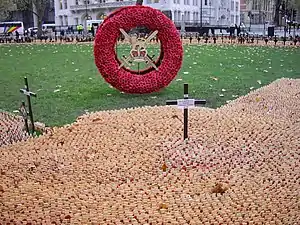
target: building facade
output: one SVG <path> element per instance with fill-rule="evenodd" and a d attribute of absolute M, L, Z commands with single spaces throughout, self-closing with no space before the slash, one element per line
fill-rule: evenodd
<path fill-rule="evenodd" d="M 239 25 L 240 21 L 240 0 L 144 0 L 143 4 L 161 10 L 170 17 L 176 23 L 182 23 L 183 20 L 186 23 L 194 23 L 206 25 L 221 25 L 228 26 L 232 24 L 236 24 Z M 123 6 L 136 5 L 136 0 L 55 0 L 55 23 L 59 26 L 67 26 L 81 24 L 85 24 L 86 19 L 92 19 L 94 20 L 101 19 L 109 14 L 116 9 Z"/>
<path fill-rule="evenodd" d="M 273 23 L 273 21 L 275 13 L 275 0 L 253 0 L 251 1 L 241 0 L 241 8 L 240 10 L 241 14 L 240 19 L 241 17 L 241 22 L 245 24 L 246 26 L 250 26 L 250 24 L 255 27 L 262 26 L 264 26 L 264 24 L 269 24 L 269 25 Z"/>

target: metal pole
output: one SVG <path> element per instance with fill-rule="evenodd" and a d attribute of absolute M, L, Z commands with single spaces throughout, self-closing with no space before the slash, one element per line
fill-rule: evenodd
<path fill-rule="evenodd" d="M 185 141 L 188 137 L 188 109 L 187 105 L 184 109 L 184 139 Z M 188 84 L 184 84 L 184 99 L 188 99 Z"/>
<path fill-rule="evenodd" d="M 203 4 L 203 0 L 200 0 L 200 19 L 201 29 L 202 27 L 202 18 Z"/>
<path fill-rule="evenodd" d="M 211 25 L 211 7 L 212 5 L 210 0 L 209 4 L 210 8 L 210 12 L 209 25 Z"/>
<path fill-rule="evenodd" d="M 85 0 L 86 12 L 86 19 L 87 17 L 88 12 L 87 7 L 87 0 Z"/>
<path fill-rule="evenodd" d="M 87 0 L 85 0 L 85 13 L 86 11 L 85 20 L 85 30 L 86 36 L 88 33 L 88 29 L 87 31 L 88 28 L 87 24 L 88 16 L 88 5 L 87 7 L 88 3 Z"/>
<path fill-rule="evenodd" d="M 263 16 L 264 30 L 264 35 L 263 33 L 264 37 L 266 34 L 266 30 L 265 32 L 266 26 L 266 21 L 265 23 L 266 19 L 265 16 L 266 18 L 265 12 L 263 12 Z"/>
<path fill-rule="evenodd" d="M 250 14 L 250 21 L 249 28 L 249 32 L 251 32 L 251 20 L 252 14 Z"/>
<path fill-rule="evenodd" d="M 285 20 L 284 33 L 284 39 L 286 40 L 287 24 L 287 15 L 284 16 Z"/>
<path fill-rule="evenodd" d="M 295 39 L 296 35 L 296 26 L 295 21 L 293 24 L 294 28 L 293 36 Z"/>
<path fill-rule="evenodd" d="M 31 101 L 30 95 L 27 95 L 28 106 L 29 110 L 29 114 L 32 126 L 32 133 L 33 135 L 35 130 L 33 116 L 32 110 Z M 26 91 L 29 92 L 29 87 L 27 77 L 24 77 Z"/>

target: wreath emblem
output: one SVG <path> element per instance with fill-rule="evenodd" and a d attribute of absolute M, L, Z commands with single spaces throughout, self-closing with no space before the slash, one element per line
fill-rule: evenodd
<path fill-rule="evenodd" d="M 181 67 L 183 56 L 183 50 L 179 34 L 173 22 L 160 11 L 146 6 L 137 5 L 135 6 L 123 7 L 110 14 L 99 27 L 95 40 L 94 49 L 95 63 L 100 73 L 107 82 L 120 91 L 128 93 L 147 93 L 156 92 L 167 86 L 176 76 Z M 131 47 L 127 57 L 123 56 L 122 60 L 118 58 L 115 47 L 121 34 L 130 43 Z M 156 36 L 160 42 L 160 54 L 155 62 L 147 51 L 147 47 Z M 142 26 L 152 31 L 146 38 L 140 38 L 129 34 L 129 30 Z M 148 67 L 141 71 L 137 71 L 127 68 L 133 63 L 140 63 L 142 62 L 148 66 Z"/>

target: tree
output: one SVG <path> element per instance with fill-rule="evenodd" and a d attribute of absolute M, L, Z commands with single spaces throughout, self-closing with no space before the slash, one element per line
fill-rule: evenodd
<path fill-rule="evenodd" d="M 38 31 L 37 33 L 38 37 L 41 37 L 42 35 L 43 15 L 44 16 L 47 5 L 50 3 L 50 0 L 14 0 L 17 4 L 18 8 L 22 10 L 27 10 L 32 12 L 37 18 L 37 23 Z"/>
<path fill-rule="evenodd" d="M 274 23 L 277 25 L 279 25 L 279 23 L 281 16 L 285 16 L 286 15 L 290 20 L 293 19 L 292 16 L 292 11 L 295 10 L 300 10 L 300 0 L 275 0 L 275 8 Z"/>
<path fill-rule="evenodd" d="M 11 12 L 16 9 L 16 5 L 14 4 L 12 0 L 0 0 L 0 21 L 3 20 L 5 20 L 9 18 Z"/>
<path fill-rule="evenodd" d="M 280 24 L 279 20 L 280 22 L 280 17 L 282 14 L 282 10 L 285 11 L 285 3 L 284 5 L 283 0 L 275 0 L 275 11 L 274 20 L 274 24 L 278 26 Z"/>

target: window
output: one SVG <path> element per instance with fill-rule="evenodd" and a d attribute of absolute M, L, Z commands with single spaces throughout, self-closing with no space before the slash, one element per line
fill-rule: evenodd
<path fill-rule="evenodd" d="M 188 11 L 184 12 L 184 20 L 186 21 L 190 21 L 190 12 L 186 12 Z"/>
<path fill-rule="evenodd" d="M 78 5 L 79 4 L 79 0 L 75 0 L 75 5 Z"/>
<path fill-rule="evenodd" d="M 181 11 L 178 11 L 177 13 L 178 17 L 178 21 L 181 21 L 182 19 Z"/>
<path fill-rule="evenodd" d="M 62 0 L 59 0 L 59 9 L 63 9 L 63 7 Z"/>
<path fill-rule="evenodd" d="M 239 2 L 236 2 L 236 12 L 240 11 L 239 10 Z"/>
<path fill-rule="evenodd" d="M 160 0 L 154 0 L 154 3 L 159 3 Z"/>
<path fill-rule="evenodd" d="M 239 20 L 239 16 L 237 14 L 236 19 L 235 23 L 237 24 L 240 24 Z"/>
<path fill-rule="evenodd" d="M 253 0 L 252 6 L 253 4 L 252 9 L 255 10 L 259 10 L 259 2 L 257 2 L 262 0 Z"/>
<path fill-rule="evenodd" d="M 59 16 L 59 18 L 61 26 L 63 26 L 63 17 L 61 16 Z"/>
<path fill-rule="evenodd" d="M 64 9 L 67 9 L 68 7 L 67 0 L 64 0 Z"/>
<path fill-rule="evenodd" d="M 64 17 L 65 25 L 68 26 L 68 16 L 65 15 Z"/>
<path fill-rule="evenodd" d="M 78 25 L 79 23 L 79 19 L 78 18 L 74 18 L 75 25 Z"/>
<path fill-rule="evenodd" d="M 234 24 L 234 15 L 231 15 L 231 23 Z"/>
<path fill-rule="evenodd" d="M 208 5 L 208 1 L 206 0 L 204 1 L 204 5 L 208 6 L 206 5 Z"/>
<path fill-rule="evenodd" d="M 240 15 L 240 24 L 243 23 L 245 23 L 244 16 L 244 14 L 242 12 Z"/>
<path fill-rule="evenodd" d="M 231 1 L 231 11 L 234 11 L 234 1 Z"/>
<path fill-rule="evenodd" d="M 254 24 L 259 24 L 260 22 L 260 18 L 259 14 L 254 14 L 254 16 L 252 22 Z"/>

